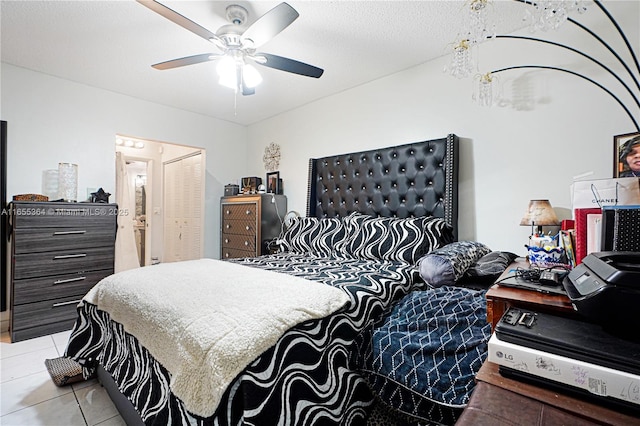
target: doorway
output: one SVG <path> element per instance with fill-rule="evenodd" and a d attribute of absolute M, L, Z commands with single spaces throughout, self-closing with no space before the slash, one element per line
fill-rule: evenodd
<path fill-rule="evenodd" d="M 152 166 L 153 160 L 138 160 L 131 158 L 125 157 L 127 172 L 130 182 L 130 195 L 133 199 L 129 202 L 133 208 L 133 228 L 138 256 L 140 266 L 151 265 L 150 244 L 150 232 L 146 232 L 149 225 L 146 214 L 152 210 L 151 204 L 152 198 L 151 193 L 148 189 L 152 179 Z"/>
<path fill-rule="evenodd" d="M 144 266 L 184 259 L 183 255 L 175 256 L 175 247 L 168 246 L 166 236 L 168 213 L 173 212 L 175 204 L 181 201 L 175 200 L 167 203 L 167 190 L 170 200 L 177 190 L 175 176 L 165 176 L 167 164 L 189 164 L 188 169 L 199 171 L 199 179 L 194 178 L 180 179 L 178 193 L 192 194 L 194 210 L 202 212 L 198 218 L 190 218 L 190 224 L 197 224 L 200 230 L 204 227 L 204 193 L 205 150 L 200 148 L 116 135 L 116 152 L 121 152 L 126 163 L 129 196 L 127 197 L 130 214 L 126 215 L 133 221 L 132 231 L 135 237 L 135 251 L 138 255 L 140 265 Z M 183 247 L 189 247 L 192 253 L 197 253 L 200 258 L 204 250 L 204 243 L 201 238 L 190 238 L 188 243 L 182 239 Z M 128 251 L 135 256 L 133 246 Z M 188 158 L 193 158 L 185 162 L 180 161 Z M 116 174 L 117 186 L 120 180 Z M 202 235 L 200 231 L 195 235 Z"/>

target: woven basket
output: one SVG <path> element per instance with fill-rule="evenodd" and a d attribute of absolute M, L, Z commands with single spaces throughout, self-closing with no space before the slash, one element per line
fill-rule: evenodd
<path fill-rule="evenodd" d="M 58 357 L 60 358 L 49 359 L 45 359 L 45 365 L 53 381 L 57 386 L 61 386 L 85 380 L 82 371 L 82 366 L 72 359 L 65 357 Z"/>

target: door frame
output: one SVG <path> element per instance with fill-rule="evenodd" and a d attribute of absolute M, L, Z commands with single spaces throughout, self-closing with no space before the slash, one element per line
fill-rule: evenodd
<path fill-rule="evenodd" d="M 153 219 L 153 194 L 153 160 L 148 158 L 133 156 L 129 156 L 122 154 L 125 161 L 141 162 L 146 163 L 147 182 L 145 188 L 146 197 L 145 208 L 146 213 L 145 226 L 145 257 L 141 266 L 151 265 L 151 240 L 152 230 L 155 223 Z"/>

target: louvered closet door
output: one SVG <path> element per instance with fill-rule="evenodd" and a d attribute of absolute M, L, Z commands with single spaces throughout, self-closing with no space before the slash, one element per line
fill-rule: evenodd
<path fill-rule="evenodd" d="M 203 175 L 202 154 L 197 154 L 164 164 L 164 197 L 165 201 L 164 236 L 164 262 L 171 262 L 185 260 L 198 259 L 202 257 L 202 203 Z"/>

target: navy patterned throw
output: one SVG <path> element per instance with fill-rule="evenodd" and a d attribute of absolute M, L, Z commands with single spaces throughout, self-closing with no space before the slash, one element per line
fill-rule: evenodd
<path fill-rule="evenodd" d="M 440 288 L 410 292 L 396 305 L 388 315 L 359 335 L 357 351 L 353 360 L 379 398 L 400 411 L 417 418 L 442 424 L 452 424 L 468 402 L 475 384 L 474 377 L 487 357 L 487 343 L 491 333 L 491 327 L 486 320 L 486 309 L 485 292 L 456 287 L 445 286 Z"/>

